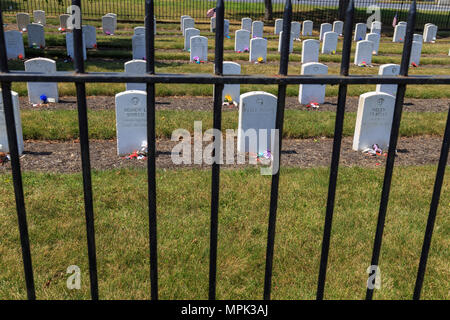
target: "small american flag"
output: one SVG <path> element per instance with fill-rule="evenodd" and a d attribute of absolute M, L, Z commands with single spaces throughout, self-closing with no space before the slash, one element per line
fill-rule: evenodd
<path fill-rule="evenodd" d="M 396 13 L 393 19 L 392 25 L 395 29 L 395 27 L 397 24 L 398 17 L 398 13 Z"/>

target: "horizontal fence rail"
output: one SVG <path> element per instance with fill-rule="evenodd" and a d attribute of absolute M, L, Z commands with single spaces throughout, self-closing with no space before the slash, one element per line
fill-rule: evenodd
<path fill-rule="evenodd" d="M 347 7 L 349 0 L 292 0 L 292 21 L 312 20 L 316 23 L 323 23 L 343 19 L 342 9 Z M 83 15 L 88 18 L 98 18 L 108 13 L 116 13 L 119 20 L 130 21 L 143 21 L 145 11 L 145 0 L 82 0 Z M 158 20 L 178 21 L 180 16 L 189 15 L 198 21 L 209 21 L 206 15 L 207 10 L 215 6 L 215 1 L 207 0 L 159 0 L 154 2 L 154 13 Z M 406 0 L 357 0 L 355 3 L 354 22 L 366 22 L 372 11 L 366 10 L 373 5 L 378 6 L 381 11 L 381 19 L 384 28 L 392 26 L 393 18 L 397 15 L 398 21 L 407 19 L 409 9 L 412 1 Z M 71 4 L 71 0 L 2 0 L 1 4 L 3 11 L 12 13 L 23 12 L 31 13 L 35 10 L 44 10 L 48 16 L 57 16 L 66 12 L 66 8 Z M 417 6 L 417 29 L 422 29 L 424 25 L 429 22 L 434 23 L 441 30 L 450 30 L 450 5 L 439 5 L 438 0 L 421 1 Z M 265 19 L 265 5 L 264 0 L 224 0 L 227 7 L 224 17 L 236 22 L 245 17 L 256 19 Z M 272 0 L 272 18 L 283 18 L 285 0 Z"/>
<path fill-rule="evenodd" d="M 317 300 L 323 299 L 326 291 L 326 275 L 339 164 L 340 153 L 348 84 L 398 84 L 390 141 L 371 262 L 371 266 L 378 266 L 389 197 L 405 91 L 407 85 L 431 84 L 450 84 L 450 76 L 408 76 L 413 35 L 417 14 L 415 0 L 409 9 L 408 25 L 402 58 L 400 76 L 390 77 L 349 75 L 350 53 L 356 8 L 353 0 L 349 2 L 346 12 L 342 59 L 340 75 L 310 76 L 288 76 L 290 28 L 294 10 L 290 0 L 285 1 L 284 12 L 283 35 L 278 76 L 223 76 L 223 53 L 225 6 L 224 0 L 217 0 L 217 31 L 215 37 L 215 75 L 201 74 L 155 74 L 154 45 L 155 38 L 153 33 L 155 5 L 158 1 L 147 0 L 145 6 L 146 50 L 148 57 L 146 75 L 138 75 L 119 73 L 85 73 L 84 66 L 81 29 L 74 29 L 75 72 L 58 72 L 54 74 L 42 74 L 16 71 L 10 72 L 8 68 L 3 25 L 3 12 L 0 12 L 0 75 L 12 170 L 27 294 L 29 299 L 36 298 L 20 163 L 17 144 L 17 135 L 10 91 L 12 82 L 72 82 L 76 83 L 81 149 L 85 215 L 90 277 L 91 298 L 95 300 L 101 296 L 98 287 L 93 199 L 89 151 L 88 126 L 85 84 L 92 82 L 142 82 L 147 84 L 147 133 L 149 153 L 148 162 L 148 186 L 150 262 L 150 290 L 153 301 L 158 299 L 158 253 L 156 197 L 157 192 L 155 154 L 155 85 L 161 83 L 190 83 L 214 85 L 213 127 L 221 130 L 221 96 L 224 84 L 278 84 L 278 94 L 276 128 L 280 130 L 279 141 L 280 150 L 273 155 L 280 161 L 285 104 L 286 86 L 293 84 L 332 84 L 339 85 L 338 101 L 324 229 L 317 292 Z M 448 156 L 450 137 L 449 111 L 435 182 L 413 298 L 419 300 L 425 273 L 428 255 Z M 218 224 L 220 212 L 220 159 L 213 154 L 211 200 L 209 279 L 208 297 L 212 300 L 216 298 L 218 241 Z M 272 176 L 268 222 L 265 272 L 262 299 L 271 299 L 273 261 L 274 257 L 280 170 Z M 366 299 L 373 298 L 373 289 L 367 289 Z M 81 6 L 85 1 L 73 0 L 72 5 Z M 214 141 L 215 150 L 221 147 L 220 141 Z"/>

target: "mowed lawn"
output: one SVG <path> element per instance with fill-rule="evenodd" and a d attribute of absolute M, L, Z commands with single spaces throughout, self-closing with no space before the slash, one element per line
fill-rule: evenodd
<path fill-rule="evenodd" d="M 37 299 L 89 299 L 89 277 L 81 174 L 50 174 L 26 172 L 23 177 L 37 295 Z M 93 172 L 93 185 L 100 299 L 150 299 L 148 220 L 146 172 L 141 170 Z M 208 289 L 210 202 L 210 170 L 159 170 L 157 174 L 158 246 L 160 299 L 207 299 Z M 257 169 L 223 170 L 221 176 L 217 293 L 219 299 L 262 299 L 271 178 L 260 175 Z M 326 168 L 309 169 L 283 169 L 281 175 L 273 279 L 273 299 L 315 299 L 329 172 Z M 326 299 L 363 299 L 372 250 L 384 169 L 340 168 L 325 295 Z M 411 299 L 414 286 L 436 170 L 435 166 L 418 167 L 396 167 L 394 174 L 380 260 L 382 287 L 375 294 L 375 299 Z M 9 174 L 2 174 L 0 181 L 0 298 L 5 299 L 25 299 L 26 294 L 12 182 Z M 450 250 L 450 181 L 447 174 L 444 182 L 422 295 L 423 299 L 450 299 Z M 66 268 L 74 264 L 81 268 L 81 290 L 68 290 Z"/>

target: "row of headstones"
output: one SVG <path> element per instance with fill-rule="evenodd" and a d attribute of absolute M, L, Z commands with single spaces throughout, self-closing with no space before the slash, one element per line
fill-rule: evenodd
<path fill-rule="evenodd" d="M 25 51 L 23 37 L 23 33 L 16 30 L 10 30 L 5 32 L 5 38 L 7 55 L 8 59 L 16 59 L 18 58 L 25 59 Z M 45 42 L 44 27 L 38 24 L 32 24 L 28 26 L 28 47 L 45 49 Z M 84 58 L 86 61 L 86 49 L 95 48 L 97 47 L 96 31 L 95 26 L 85 25 L 82 28 L 83 33 L 84 51 Z M 73 32 L 66 32 L 66 39 L 67 55 L 74 58 L 73 41 Z"/>

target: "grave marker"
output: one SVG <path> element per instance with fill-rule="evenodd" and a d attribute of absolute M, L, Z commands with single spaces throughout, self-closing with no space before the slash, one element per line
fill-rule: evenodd
<path fill-rule="evenodd" d="M 291 34 L 289 44 L 289 52 L 292 53 L 293 51 L 293 43 L 294 37 L 292 31 Z M 278 52 L 281 52 L 282 40 L 283 31 L 282 30 L 279 34 L 279 41 L 278 48 Z"/>
<path fill-rule="evenodd" d="M 129 61 L 124 64 L 125 72 L 125 73 L 132 74 L 145 74 L 146 72 L 146 61 L 144 60 L 133 60 Z M 126 83 L 126 89 L 127 91 L 132 90 L 137 90 L 146 91 L 146 84 L 144 83 Z"/>
<path fill-rule="evenodd" d="M 189 28 L 185 30 L 184 48 L 185 51 L 189 51 L 190 49 L 190 41 L 191 37 L 200 35 L 200 30 L 199 30 L 195 28 Z"/>
<path fill-rule="evenodd" d="M 58 102 L 58 87 L 57 83 L 39 82 L 28 82 L 27 85 L 28 92 L 29 102 L 33 104 L 40 104 L 46 101 L 42 101 L 41 96 L 44 95 L 47 97 L 48 102 Z M 57 70 L 55 61 L 50 59 L 44 58 L 36 58 L 25 61 L 25 72 L 52 73 L 56 73 Z"/>
<path fill-rule="evenodd" d="M 82 27 L 83 35 L 86 47 L 87 48 L 95 48 L 97 47 L 96 34 L 96 29 L 94 26 L 88 25 L 83 25 Z"/>
<path fill-rule="evenodd" d="M 374 42 L 373 43 L 373 52 L 371 52 L 375 55 L 378 55 L 380 40 L 380 35 L 377 33 L 370 33 L 366 35 L 366 40 Z"/>
<path fill-rule="evenodd" d="M 373 21 L 371 25 L 371 33 L 376 33 L 380 35 L 381 36 L 382 23 L 379 21 Z"/>
<path fill-rule="evenodd" d="M 19 155 L 23 154 L 24 148 L 24 143 L 23 139 L 21 118 L 20 114 L 19 101 L 19 97 L 17 93 L 13 91 L 11 92 L 15 122 L 17 138 L 17 142 Z M 10 152 L 8 140 L 7 136 L 6 121 L 4 113 L 4 109 L 2 92 L 0 89 L 0 142 L 1 148 L 3 152 Z"/>
<path fill-rule="evenodd" d="M 216 28 L 216 17 L 212 17 L 210 20 L 210 32 L 215 32 Z"/>
<path fill-rule="evenodd" d="M 400 65 L 396 64 L 384 64 L 380 66 L 378 74 L 382 76 L 395 76 L 399 75 L 400 67 Z M 395 84 L 377 84 L 376 88 L 376 92 L 381 92 L 396 96 L 397 90 L 397 85 Z"/>
<path fill-rule="evenodd" d="M 252 30 L 252 19 L 250 18 L 242 18 L 241 23 L 241 28 L 242 30 L 246 30 L 250 32 L 251 34 Z"/>
<path fill-rule="evenodd" d="M 195 28 L 195 20 L 192 18 L 185 18 L 183 21 L 183 37 L 185 34 L 185 30 L 189 28 Z"/>
<path fill-rule="evenodd" d="M 355 54 L 354 63 L 355 65 L 359 65 L 364 63 L 368 66 L 372 64 L 373 43 L 372 41 L 364 40 L 357 42 L 356 50 Z"/>
<path fill-rule="evenodd" d="M 25 13 L 17 13 L 16 17 L 18 29 L 20 31 L 27 31 L 27 28 L 30 23 L 30 18 L 29 14 Z"/>
<path fill-rule="evenodd" d="M 323 41 L 324 33 L 332 31 L 332 25 L 329 23 L 322 23 L 320 27 L 320 30 L 319 41 Z"/>
<path fill-rule="evenodd" d="M 118 155 L 129 154 L 140 149 L 144 141 L 147 142 L 147 118 L 146 91 L 132 90 L 129 91 L 121 92 L 115 96 L 116 118 L 117 142 L 117 151 Z"/>
<path fill-rule="evenodd" d="M 224 87 L 222 97 L 222 101 L 226 101 L 225 100 L 226 95 L 231 97 L 233 102 L 239 103 L 240 99 L 240 84 L 225 84 Z M 226 61 L 224 62 L 223 63 L 223 75 L 239 75 L 241 72 L 241 67 L 238 63 Z"/>
<path fill-rule="evenodd" d="M 41 48 L 45 48 L 45 36 L 44 29 L 43 25 L 33 23 L 29 25 L 28 24 L 27 30 L 28 28 L 28 45 L 31 49 L 31 47 Z"/>
<path fill-rule="evenodd" d="M 70 17 L 70 15 L 66 14 L 62 14 L 59 16 L 60 24 L 60 28 L 63 32 L 64 31 L 67 29 L 68 29 L 68 25 L 67 22 Z"/>
<path fill-rule="evenodd" d="M 393 41 L 394 42 L 404 42 L 405 37 L 406 33 L 406 25 L 402 25 L 398 24 L 395 28 L 394 32 Z"/>
<path fill-rule="evenodd" d="M 358 151 L 362 151 L 368 148 L 372 148 L 372 144 L 376 144 L 382 149 L 387 149 L 389 142 L 393 116 L 395 103 L 395 97 L 386 93 L 378 92 L 368 92 L 360 96 L 357 114 L 353 144 L 353 150 Z"/>
<path fill-rule="evenodd" d="M 318 62 L 319 52 L 320 43 L 318 40 L 312 39 L 308 39 L 303 41 L 302 50 L 302 62 L 303 64 L 311 62 Z"/>
<path fill-rule="evenodd" d="M 190 47 L 191 51 L 190 52 L 190 61 L 193 62 L 195 57 L 199 57 L 200 62 L 201 61 L 205 61 L 206 62 L 208 58 L 208 38 L 207 38 L 203 36 L 192 36 L 190 42 L 191 40 Z"/>
<path fill-rule="evenodd" d="M 420 61 L 422 48 L 422 42 L 414 41 L 412 43 L 410 61 L 410 65 L 416 64 L 414 65 L 418 66 L 420 65 Z"/>
<path fill-rule="evenodd" d="M 257 61 L 259 57 L 262 57 L 264 62 L 266 62 L 267 56 L 267 40 L 263 38 L 252 38 L 250 42 L 250 49 L 249 62 L 253 62 Z"/>
<path fill-rule="evenodd" d="M 235 50 L 236 52 L 241 51 L 239 52 L 244 52 L 245 48 L 249 50 L 250 46 L 250 32 L 246 30 L 237 30 L 235 33 Z"/>
<path fill-rule="evenodd" d="M 45 11 L 41 10 L 35 10 L 34 12 L 33 10 L 34 23 L 36 23 L 40 24 L 44 26 L 46 25 L 46 22 Z"/>
<path fill-rule="evenodd" d="M 303 23 L 303 27 L 302 34 L 304 36 L 312 36 L 313 28 L 313 21 L 309 20 L 305 20 Z"/>
<path fill-rule="evenodd" d="M 436 40 L 437 32 L 437 26 L 433 24 L 427 24 L 425 27 L 423 35 L 424 41 L 425 42 L 429 43 L 434 41 Z"/>
<path fill-rule="evenodd" d="M 341 35 L 343 34 L 343 30 L 344 22 L 342 21 L 334 21 L 333 24 L 333 32 L 338 33 L 336 34 Z"/>
<path fill-rule="evenodd" d="M 322 54 L 331 54 L 336 52 L 337 48 L 339 34 L 335 32 L 331 31 L 324 33 L 324 40 L 322 46 Z"/>
<path fill-rule="evenodd" d="M 275 35 L 279 35 L 280 33 L 281 31 L 282 33 L 283 27 L 283 19 L 277 19 L 275 20 L 274 33 Z"/>
<path fill-rule="evenodd" d="M 134 60 L 146 60 L 146 46 L 145 35 L 140 34 L 138 35 L 134 35 L 132 38 L 132 56 Z"/>
<path fill-rule="evenodd" d="M 299 87 L 299 100 L 300 104 L 304 104 L 305 105 L 309 104 L 313 102 L 319 104 L 325 102 L 325 93 L 326 85 L 305 85 L 301 84 Z M 324 64 L 313 62 L 309 63 L 302 64 L 301 75 L 323 75 L 328 73 L 328 67 Z"/>
<path fill-rule="evenodd" d="M 354 41 L 357 41 L 364 40 L 366 36 L 366 33 L 367 27 L 365 23 L 357 23 L 355 27 Z"/>
<path fill-rule="evenodd" d="M 104 34 L 109 35 L 114 35 L 115 31 L 115 21 L 114 17 L 109 15 L 106 15 L 102 17 L 102 29 Z"/>
<path fill-rule="evenodd" d="M 291 25 L 291 31 L 293 34 L 294 39 L 300 39 L 301 33 L 301 23 L 299 22 L 292 22 Z"/>
<path fill-rule="evenodd" d="M 262 38 L 263 36 L 264 23 L 261 21 L 253 21 L 252 26 L 252 38 L 258 38 L 258 37 Z"/>
<path fill-rule="evenodd" d="M 75 59 L 74 48 L 74 44 L 73 33 L 71 32 L 67 32 L 66 35 L 66 42 L 67 56 L 72 57 L 70 58 Z M 87 61 L 86 46 L 85 39 L 83 35 L 83 59 Z"/>
<path fill-rule="evenodd" d="M 239 114 L 238 137 L 237 148 L 238 152 L 243 153 L 248 152 L 256 154 L 268 151 L 273 151 L 272 148 L 274 142 L 272 139 L 272 130 L 275 129 L 275 125 L 277 105 L 277 97 L 269 93 L 261 91 L 253 91 L 241 95 L 240 99 Z"/>
<path fill-rule="evenodd" d="M 9 59 L 18 59 L 21 54 L 23 60 L 25 57 L 25 52 L 23 40 L 23 36 L 21 32 L 16 30 L 10 30 L 5 32 L 4 31 L 5 38 L 7 57 Z"/>

